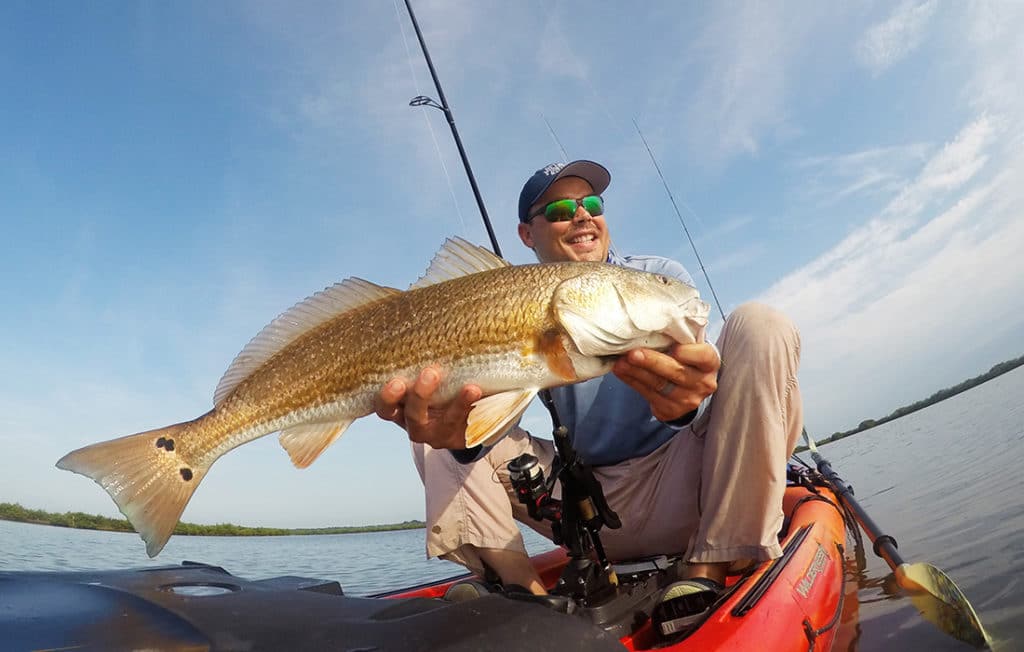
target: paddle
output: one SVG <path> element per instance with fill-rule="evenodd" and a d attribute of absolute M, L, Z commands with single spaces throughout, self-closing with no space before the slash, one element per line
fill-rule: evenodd
<path fill-rule="evenodd" d="M 804 430 L 803 436 L 819 471 L 832 486 L 840 500 L 852 513 L 863 530 L 872 542 L 875 554 L 883 559 L 892 570 L 899 586 L 909 592 L 913 602 L 925 618 L 950 635 L 979 649 L 990 649 L 991 642 L 975 611 L 954 581 L 938 568 L 926 563 L 907 564 L 898 553 L 895 539 L 883 533 L 855 499 L 853 491 L 835 472 L 828 461 L 820 455 L 816 446 Z"/>

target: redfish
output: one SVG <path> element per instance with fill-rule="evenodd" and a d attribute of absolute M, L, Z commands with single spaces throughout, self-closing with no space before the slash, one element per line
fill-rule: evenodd
<path fill-rule="evenodd" d="M 236 357 L 215 389 L 213 409 L 193 420 L 88 446 L 65 455 L 56 466 L 90 477 L 105 489 L 145 541 L 149 556 L 156 556 L 167 542 L 193 493 L 220 455 L 274 431 L 296 467 L 306 468 L 356 420 L 373 412 L 374 397 L 388 380 L 398 377 L 411 383 L 423 368 L 436 364 L 445 378 L 435 398 L 438 403 L 450 401 L 465 383 L 477 384 L 484 392 L 469 414 L 466 447 L 495 442 L 514 425 L 540 389 L 587 380 L 608 372 L 617 356 L 637 347 L 664 349 L 674 343 L 702 342 L 709 312 L 696 289 L 676 279 L 604 263 L 571 262 L 512 266 L 488 251 L 460 239 L 450 239 L 438 252 L 425 275 L 405 292 L 352 277 L 307 298 L 273 320 Z"/>

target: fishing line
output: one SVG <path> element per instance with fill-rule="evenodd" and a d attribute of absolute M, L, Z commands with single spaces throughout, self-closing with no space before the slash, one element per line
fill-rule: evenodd
<path fill-rule="evenodd" d="M 547 119 L 545 115 L 541 111 L 540 115 L 547 125 L 549 132 L 557 146 L 558 146 L 563 156 L 563 162 L 568 163 L 569 159 L 567 152 L 562 145 L 549 121 Z M 615 254 L 617 251 L 614 242 L 609 241 L 609 252 Z"/>
<path fill-rule="evenodd" d="M 675 199 L 667 183 L 660 167 L 654 155 L 635 118 L 633 118 L 633 123 L 642 140 L 663 184 L 682 227 L 690 243 L 699 265 L 714 299 L 715 303 L 724 322 L 726 317 L 710 279 L 693 240 L 678 207 Z M 684 205 L 693 216 L 697 215 L 684 203 Z"/>
<path fill-rule="evenodd" d="M 445 176 L 447 184 L 457 215 L 463 236 L 469 234 L 456 196 L 448 169 L 445 163 L 431 122 L 425 110 L 421 112 L 429 131 L 441 166 Z M 407 55 L 407 59 L 417 95 L 421 94 L 407 38 L 405 33 L 401 14 L 396 0 L 392 0 L 396 13 L 396 17 L 400 30 Z"/>
<path fill-rule="evenodd" d="M 550 123 L 547 119 L 543 112 L 539 113 L 546 124 L 550 134 L 561 152 L 562 156 L 562 163 L 568 163 L 568 155 L 554 131 Z"/>

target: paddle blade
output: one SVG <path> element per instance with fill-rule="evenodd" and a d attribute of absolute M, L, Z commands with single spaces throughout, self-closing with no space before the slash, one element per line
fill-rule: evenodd
<path fill-rule="evenodd" d="M 895 576 L 899 585 L 910 593 L 911 600 L 924 617 L 948 634 L 979 649 L 990 649 L 991 642 L 972 606 L 954 581 L 938 568 L 926 563 L 903 563 L 895 569 Z"/>

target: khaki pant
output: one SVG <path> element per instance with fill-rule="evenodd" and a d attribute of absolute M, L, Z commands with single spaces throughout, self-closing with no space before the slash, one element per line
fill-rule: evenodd
<path fill-rule="evenodd" d="M 722 356 L 719 385 L 708 408 L 697 420 L 651 454 L 594 470 L 609 503 L 623 521 L 620 530 L 601 529 L 601 539 L 611 560 L 659 554 L 684 554 L 689 562 L 714 562 L 773 559 L 782 553 L 776 537 L 783 523 L 782 502 L 786 462 L 795 447 L 802 428 L 802 407 L 797 379 L 800 348 L 798 331 L 785 315 L 765 306 L 751 303 L 738 307 L 727 319 L 717 344 Z M 485 456 L 472 464 L 459 464 L 448 451 L 413 443 L 413 456 L 426 488 L 427 555 L 454 561 L 480 574 L 483 566 L 475 548 L 482 547 L 526 552 L 515 519 L 551 538 L 550 524 L 532 521 L 511 490 L 506 464 L 526 451 L 538 457 L 548 477 L 555 447 L 550 441 L 536 439 L 517 427 Z"/>

